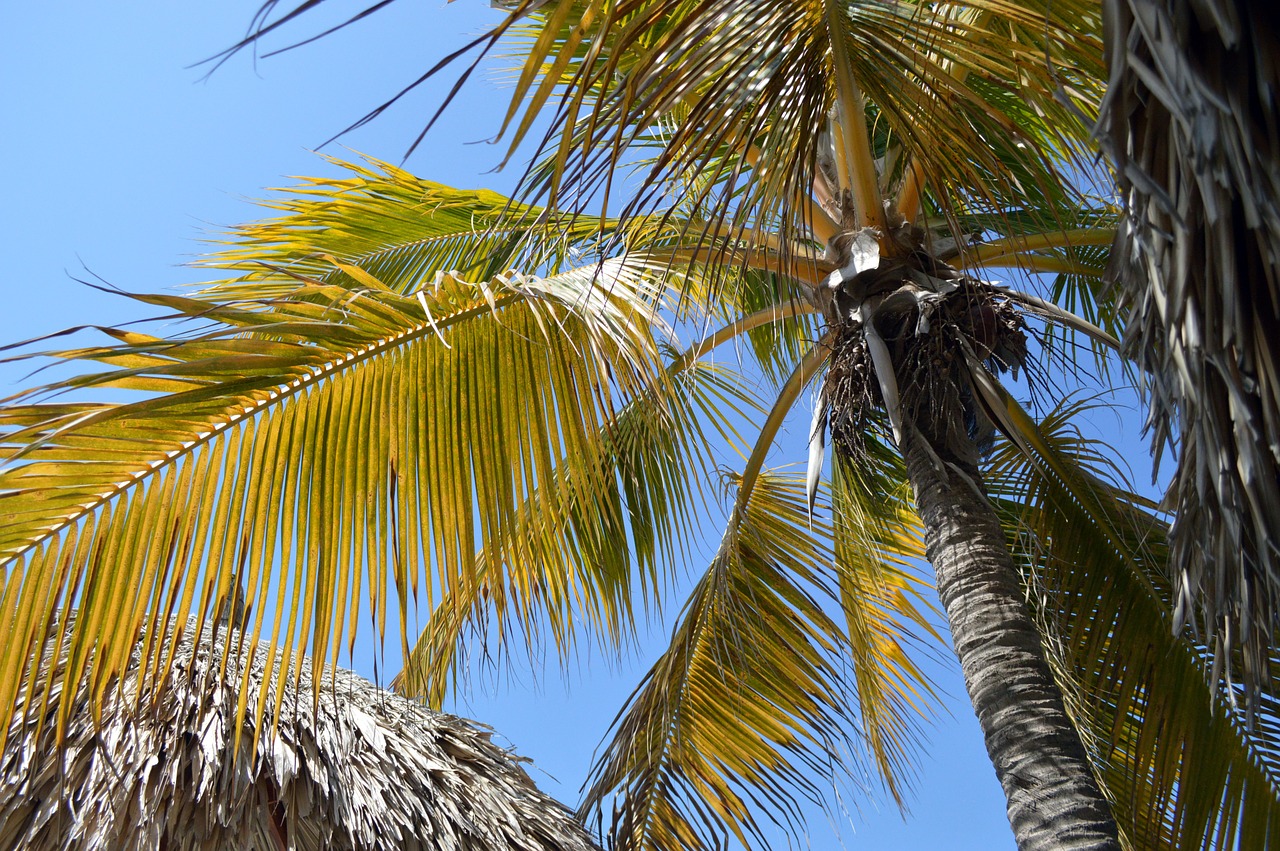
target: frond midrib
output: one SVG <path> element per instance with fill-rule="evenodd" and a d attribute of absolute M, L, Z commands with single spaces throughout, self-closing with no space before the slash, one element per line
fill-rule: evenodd
<path fill-rule="evenodd" d="M 30 552 L 108 503 L 141 483 L 149 481 L 175 463 L 192 455 L 234 426 L 256 416 L 269 406 L 286 401 L 301 391 L 399 346 L 489 311 L 498 310 L 516 300 L 518 296 L 512 295 L 496 299 L 493 305 L 483 304 L 436 321 L 417 324 L 398 333 L 364 345 L 317 367 L 307 368 L 305 372 L 260 398 L 253 401 L 222 421 L 210 425 L 208 430 L 155 458 L 143 461 L 141 466 L 126 479 L 114 482 L 111 486 L 50 525 L 42 528 L 40 533 L 0 558 L 0 570 L 6 570 Z"/>

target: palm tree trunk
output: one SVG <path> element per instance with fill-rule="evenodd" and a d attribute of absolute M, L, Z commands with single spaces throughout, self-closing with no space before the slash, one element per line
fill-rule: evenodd
<path fill-rule="evenodd" d="M 904 440 L 904 455 L 925 530 L 925 540 L 969 694 L 985 738 L 987 750 L 1006 795 L 1008 815 L 1020 850 L 1120 849 L 1116 823 L 1092 773 L 1081 741 L 1065 710 L 1061 694 L 1050 672 L 997 516 L 981 489 L 981 479 L 974 463 L 951 459 L 941 464 L 918 429 L 909 427 Z"/>

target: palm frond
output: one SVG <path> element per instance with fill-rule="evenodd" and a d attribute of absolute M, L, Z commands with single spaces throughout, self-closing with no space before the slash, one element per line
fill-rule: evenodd
<path fill-rule="evenodd" d="M 1275 719 L 1268 718 L 1252 735 L 1246 732 L 1243 714 L 1220 697 L 1210 677 L 1207 649 L 1174 631 L 1168 568 L 1167 527 L 1146 502 L 1107 482 L 1117 477 L 1102 445 L 1081 436 L 1069 423 L 1087 406 L 1070 402 L 1052 413 L 1037 427 L 1013 405 L 1009 418 L 1018 425 L 1021 448 L 1007 443 L 992 459 L 988 480 L 1001 493 L 1000 506 L 1022 563 L 1029 601 L 1044 627 L 1047 654 L 1128 846 L 1134 848 L 1264 848 L 1272 846 L 1280 819 L 1280 761 L 1276 760 Z"/>
<path fill-rule="evenodd" d="M 888 790 L 901 808 L 906 806 L 905 795 L 924 736 L 920 723 L 941 702 L 916 659 L 919 651 L 946 650 L 946 642 L 932 625 L 941 619 L 929 599 L 932 584 L 918 569 L 925 557 L 920 520 L 915 515 L 903 470 L 882 451 L 879 458 L 869 452 L 859 466 L 838 455 L 832 465 L 832 505 L 836 577 L 857 692 L 860 732 Z"/>
<path fill-rule="evenodd" d="M 419 178 L 396 166 L 366 156 L 366 165 L 327 157 L 328 162 L 344 171 L 341 177 L 307 179 L 262 205 L 282 215 L 234 228 L 227 246 L 198 265 L 239 276 L 219 284 L 219 291 L 229 299 L 243 292 L 256 299 L 266 295 L 264 280 L 273 279 L 288 291 L 293 282 L 269 267 L 280 266 L 298 275 L 350 287 L 355 284 L 331 258 L 339 258 L 397 292 L 408 293 L 431 281 L 437 273 L 450 272 L 469 280 L 488 280 L 512 268 L 549 275 L 599 259 L 601 249 L 614 233 L 615 223 L 605 220 L 573 220 L 545 209 L 523 205 L 492 191 L 458 189 Z"/>
<path fill-rule="evenodd" d="M 601 446 L 593 452 L 599 462 L 591 473 L 602 480 L 589 486 L 592 493 L 609 496 L 608 504 L 575 502 L 556 514 L 546 509 L 546 493 L 563 489 L 564 466 L 556 469 L 557 478 L 532 491 L 513 522 L 520 545 L 500 551 L 481 549 L 470 574 L 451 584 L 432 613 L 394 685 L 401 692 L 426 698 L 432 706 L 440 707 L 474 652 L 496 662 L 514 647 L 519 655 L 537 656 L 542 630 L 550 634 L 563 661 L 569 656 L 584 625 L 604 638 L 609 651 L 618 652 L 632 636 L 631 590 L 638 584 L 646 615 L 661 606 L 663 589 L 673 578 L 670 571 L 687 558 L 683 543 L 696 535 L 694 524 L 703 514 L 703 494 L 695 485 L 714 463 L 705 428 L 726 429 L 754 403 L 731 373 L 698 361 L 680 364 L 672 379 L 631 400 L 600 429 Z M 597 600 L 602 593 L 610 598 L 607 606 Z"/>
<path fill-rule="evenodd" d="M 845 668 L 851 648 L 848 634 L 827 611 L 842 604 L 872 608 L 885 600 L 840 599 L 827 566 L 834 556 L 831 526 L 819 521 L 810 524 L 803 479 L 766 472 L 758 478 L 747 502 L 735 508 L 717 554 L 690 597 L 670 645 L 644 679 L 615 723 L 614 734 L 594 769 L 581 814 L 600 817 L 612 801 L 616 809 L 612 833 L 619 848 L 714 848 L 731 836 L 749 846 L 768 844 L 756 817 L 763 812 L 784 829 L 804 829 L 799 798 L 821 802 L 817 779 L 851 771 L 861 749 L 855 715 L 857 700 L 879 701 L 881 694 L 857 695 Z M 930 693 L 927 681 L 913 683 L 922 695 Z M 861 664 L 880 664 L 883 660 L 854 656 Z M 882 672 L 885 681 L 911 670 Z M 880 638 L 891 644 L 897 637 L 890 633 Z M 868 624 L 884 615 L 872 612 Z"/>
<path fill-rule="evenodd" d="M 900 180 L 901 164 L 913 156 L 926 174 L 936 202 L 956 212 L 959 199 L 981 199 L 1001 206 L 1011 199 L 1063 191 L 1048 158 L 1071 151 L 1085 137 L 1085 128 L 1057 94 L 1090 112 L 1099 98 L 1101 17 L 1086 3 L 980 3 L 981 12 L 921 4 L 835 4 L 789 0 L 747 4 L 732 0 L 692 5 L 666 0 L 620 5 L 592 4 L 583 25 L 582 4 L 566 0 L 541 7 L 521 48 L 525 56 L 523 79 L 532 87 L 539 74 L 560 94 L 524 105 L 525 116 L 550 112 L 553 129 L 542 144 L 553 165 L 528 185 L 529 194 L 554 200 L 571 188 L 574 197 L 616 195 L 609 169 L 654 128 L 665 127 L 665 146 L 626 211 L 643 209 L 648 190 L 690 174 L 711 174 L 723 188 L 703 205 L 710 217 L 735 223 L 782 221 L 785 228 L 808 219 L 795 203 L 814 183 L 818 146 L 837 96 L 833 80 L 847 78 L 864 95 L 878 123 L 873 137 L 895 140 L 897 169 L 886 159 L 878 181 L 885 194 Z M 851 116 L 841 133 L 867 133 L 860 116 Z M 527 121 L 510 133 L 514 147 L 526 132 Z M 961 65 L 974 73 L 954 73 Z"/>
<path fill-rule="evenodd" d="M 558 480 L 543 502 L 552 514 L 576 502 L 609 501 L 593 491 L 601 429 L 619 402 L 665 379 L 653 334 L 663 271 L 624 259 L 541 277 L 510 275 L 473 283 L 445 273 L 408 295 L 394 290 L 355 265 L 335 258 L 329 282 L 274 266 L 274 276 L 212 288 L 202 296 L 136 296 L 200 327 L 164 340 L 134 331 L 111 331 L 116 343 L 52 353 L 82 363 L 108 367 L 12 398 L 0 411 L 0 509 L 7 518 L 0 539 L 6 583 L 0 629 L 7 639 L 0 661 L 14 675 L 38 661 L 36 638 L 77 608 L 68 675 L 76 679 L 89 670 L 96 697 L 121 670 L 145 624 L 147 666 L 162 677 L 173 660 L 170 615 L 180 636 L 188 618 L 245 617 L 230 611 L 244 605 L 254 640 L 267 623 L 284 657 L 310 648 L 316 667 L 338 656 L 345 630 L 349 648 L 363 601 L 379 634 L 385 634 L 388 611 L 399 609 L 402 641 L 407 610 L 422 590 L 432 599 L 452 578 L 469 574 L 478 544 L 497 553 L 517 545 L 515 520 L 528 492 Z M 142 391 L 131 401 L 102 403 L 62 400 L 63 391 Z M 0 696 L 12 704 L 19 675 L 5 680 Z M 270 295 L 249 299 L 256 286 Z"/>

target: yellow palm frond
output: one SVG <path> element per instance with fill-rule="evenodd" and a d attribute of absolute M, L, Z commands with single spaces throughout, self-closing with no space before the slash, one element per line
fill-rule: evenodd
<path fill-rule="evenodd" d="M 7 517 L 0 538 L 6 585 L 0 627 L 7 639 L 0 659 L 9 676 L 0 690 L 11 705 L 22 673 L 37 660 L 38 638 L 77 609 L 68 676 L 88 674 L 98 698 L 127 662 L 137 636 L 146 634 L 145 665 L 162 677 L 172 662 L 173 636 L 210 617 L 248 617 L 254 639 L 266 624 L 280 650 L 280 679 L 309 645 L 316 670 L 352 640 L 362 604 L 382 635 L 388 613 L 398 609 L 401 622 L 420 591 L 430 601 L 450 580 L 471 571 L 477 544 L 502 552 L 526 493 L 565 474 L 543 503 L 550 514 L 605 496 L 592 491 L 602 425 L 622 399 L 665 379 L 653 334 L 662 272 L 625 259 L 542 277 L 509 275 L 475 283 L 444 273 L 403 295 L 351 262 L 331 257 L 328 282 L 281 268 L 195 296 L 136 296 L 200 327 L 166 340 L 132 331 L 112 331 L 116 343 L 57 352 L 57 356 L 108 367 L 13 399 L 0 409 L 0 509 Z M 62 391 L 142 391 L 130 401 L 82 402 Z"/>
<path fill-rule="evenodd" d="M 859 703 L 886 699 L 876 692 L 859 693 L 845 666 L 852 651 L 850 637 L 828 610 L 842 606 L 867 607 L 871 622 L 884 619 L 884 611 L 870 611 L 892 600 L 892 596 L 841 598 L 827 567 L 835 555 L 830 525 L 810 520 L 803 479 L 766 472 L 757 478 L 748 499 L 735 508 L 715 559 L 693 591 L 669 646 L 630 698 L 594 770 L 582 811 L 587 816 L 615 805 L 614 835 L 629 849 L 719 848 L 730 835 L 747 845 L 768 844 L 755 817 L 763 811 L 780 824 L 803 830 L 804 821 L 796 795 L 820 801 L 815 779 L 853 768 L 847 762 L 861 751 L 856 713 Z M 909 682 L 927 700 L 931 687 L 909 662 L 897 671 L 881 671 L 881 681 Z M 884 662 L 853 654 L 859 666 Z M 890 632 L 876 638 L 891 644 L 898 637 Z"/>
<path fill-rule="evenodd" d="M 615 223 L 607 220 L 575 221 L 542 208 L 519 204 L 493 191 L 458 189 L 425 180 L 388 163 L 366 157 L 366 165 L 328 157 L 329 163 L 344 170 L 343 177 L 308 178 L 261 205 L 282 215 L 234 228 L 226 246 L 197 265 L 239 275 L 234 280 L 219 282 L 219 291 L 229 299 L 243 292 L 256 299 L 268 294 L 262 287 L 269 278 L 288 290 L 292 281 L 268 267 L 276 265 L 300 275 L 348 286 L 356 285 L 330 258 L 340 258 L 396 292 L 409 293 L 440 272 L 452 272 L 469 280 L 487 280 L 512 268 L 546 274 L 586 264 L 614 234 Z"/>
<path fill-rule="evenodd" d="M 450 585 L 436 607 L 393 686 L 406 694 L 425 697 L 434 706 L 441 706 L 477 644 L 485 658 L 497 660 L 507 653 L 536 658 L 543 630 L 549 633 L 562 660 L 567 659 L 584 627 L 602 638 L 607 649 L 616 653 L 631 639 L 631 590 L 637 582 L 647 614 L 661 605 L 661 590 L 672 577 L 669 571 L 684 560 L 684 542 L 696 536 L 696 523 L 703 517 L 701 492 L 695 483 L 710 471 L 711 446 L 703 430 L 730 428 L 727 417 L 738 416 L 753 403 L 732 375 L 721 368 L 698 361 L 682 364 L 679 373 L 628 402 L 601 430 L 591 491 L 608 504 L 574 502 L 557 514 L 544 507 L 545 491 L 556 491 L 566 470 L 558 468 L 557 479 L 531 492 L 512 525 L 517 544 L 500 551 L 481 549 L 472 572 Z M 610 595 L 609 606 L 598 602 L 601 594 Z"/>
<path fill-rule="evenodd" d="M 946 643 L 933 626 L 942 619 L 929 600 L 932 595 L 931 580 L 919 571 L 925 554 L 919 518 L 915 515 L 904 471 L 879 446 L 881 459 L 869 454 L 862 469 L 842 457 L 833 460 L 832 503 L 836 576 L 859 705 L 859 723 L 863 739 L 890 793 L 901 807 L 906 807 L 904 783 L 910 780 L 916 754 L 924 737 L 919 724 L 940 701 L 911 651 L 922 646 L 945 647 Z"/>

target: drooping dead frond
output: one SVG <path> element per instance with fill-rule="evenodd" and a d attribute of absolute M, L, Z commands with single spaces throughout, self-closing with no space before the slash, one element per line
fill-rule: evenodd
<path fill-rule="evenodd" d="M 1198 3 L 1107 1 L 1109 87 L 1098 130 L 1114 161 L 1127 218 L 1113 245 L 1113 272 L 1130 306 L 1127 347 L 1146 372 L 1154 443 L 1177 442 L 1178 468 L 1168 496 L 1176 514 L 1172 543 L 1178 595 L 1176 626 L 1199 620 L 1216 654 L 1216 670 L 1228 675 L 1238 665 L 1250 695 L 1268 675 L 1268 659 L 1280 626 L 1280 295 L 1280 128 L 1275 117 L 1280 91 L 1280 25 L 1270 4 L 1223 0 Z"/>
<path fill-rule="evenodd" d="M 395 851 L 589 851 L 597 846 L 563 806 L 538 790 L 513 755 L 490 742 L 491 732 L 390 693 L 345 670 L 325 670 L 318 700 L 307 661 L 281 686 L 272 675 L 274 650 L 223 628 L 179 639 L 173 672 L 157 687 L 144 685 L 145 660 L 136 651 L 123 675 L 95 708 L 87 682 L 66 679 L 71 642 L 56 630 L 44 639 L 42 663 L 59 688 L 72 691 L 76 708 L 63 742 L 56 742 L 53 706 L 40 703 L 41 682 L 26 679 L 20 694 L 35 698 L 31 713 L 13 716 L 0 768 L 0 848 L 91 850 L 132 849 L 259 851 L 303 850 Z M 280 707 L 277 722 L 239 717 L 243 679 Z M 226 644 L 231 648 L 226 668 L 221 667 Z"/>

